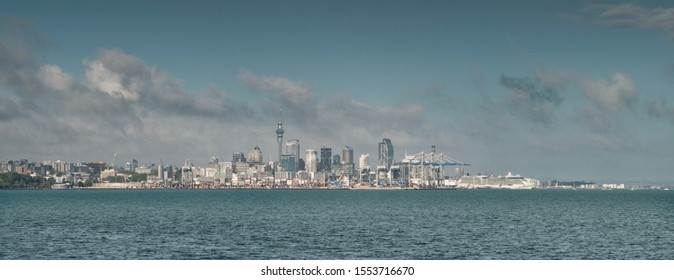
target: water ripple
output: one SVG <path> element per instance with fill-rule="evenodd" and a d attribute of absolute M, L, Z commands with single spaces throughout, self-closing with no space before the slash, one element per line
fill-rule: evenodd
<path fill-rule="evenodd" d="M 377 192 L 356 191 L 137 191 L 0 191 L 0 259 L 670 259 L 674 258 L 674 192 L 636 191 L 595 192 L 549 191 L 388 191 Z"/>

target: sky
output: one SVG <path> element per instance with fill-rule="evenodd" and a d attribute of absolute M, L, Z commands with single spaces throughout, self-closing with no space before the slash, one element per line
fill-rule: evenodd
<path fill-rule="evenodd" d="M 282 118 L 286 139 L 299 138 L 302 151 L 329 146 L 336 155 L 347 145 L 353 148 L 355 157 L 369 152 L 372 164 L 376 164 L 377 145 L 383 137 L 392 139 L 396 160 L 431 148 L 471 165 L 466 172 L 493 174 L 519 173 L 529 177 L 568 180 L 674 182 L 674 5 L 663 1 L 614 2 L 570 1 L 31 1 L 0 0 L 0 159 L 61 160 L 76 162 L 104 161 L 110 163 L 117 152 L 117 163 L 137 159 L 142 163 L 182 163 L 187 159 L 203 166 L 212 155 L 228 162 L 236 151 L 247 153 L 258 145 L 266 158 L 276 158 L 276 123 Z"/>

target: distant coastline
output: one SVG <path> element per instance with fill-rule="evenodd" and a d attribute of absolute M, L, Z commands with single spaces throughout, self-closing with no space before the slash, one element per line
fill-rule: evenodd
<path fill-rule="evenodd" d="M 138 190 L 164 190 L 168 191 L 173 190 L 219 190 L 223 191 L 246 190 L 271 191 L 282 191 L 286 190 L 297 191 L 307 190 L 324 191 L 347 191 L 351 190 L 356 191 L 408 191 L 412 190 L 423 191 L 427 190 L 434 191 L 470 191 L 491 190 L 524 191 L 528 190 L 539 191 L 635 191 L 668 191 L 674 189 L 670 186 L 627 187 L 623 189 L 607 188 L 588 188 L 570 187 L 566 186 L 562 187 L 550 187 L 527 189 L 515 189 L 487 187 L 481 188 L 423 188 L 401 187 L 287 187 L 283 186 L 266 188 L 256 187 L 248 187 L 244 186 L 240 187 L 203 187 L 197 188 L 179 187 L 175 188 L 169 187 L 144 187 L 127 185 L 123 186 L 115 186 L 68 187 L 47 188 L 43 187 L 20 187 L 0 188 L 0 191 L 27 190 L 44 191 L 80 190 L 84 191 L 105 190 L 118 190 L 123 191 L 127 190 L 131 191 Z"/>

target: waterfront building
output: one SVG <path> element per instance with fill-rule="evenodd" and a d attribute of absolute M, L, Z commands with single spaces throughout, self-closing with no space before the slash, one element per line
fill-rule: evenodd
<path fill-rule="evenodd" d="M 260 146 L 255 146 L 249 153 L 248 155 L 248 159 L 249 163 L 258 164 L 263 164 L 263 155 L 261 149 L 258 147 Z"/>
<path fill-rule="evenodd" d="M 320 149 L 320 152 L 319 171 L 328 171 L 328 172 L 332 169 L 331 167 L 332 153 L 332 149 L 328 147 L 324 146 Z"/>
<path fill-rule="evenodd" d="M 192 183 L 195 176 L 194 171 L 194 167 L 192 163 L 189 159 L 187 159 L 181 169 L 181 181 L 185 183 Z"/>
<path fill-rule="evenodd" d="M 209 160 L 205 173 L 205 177 L 207 177 L 214 178 L 219 176 L 220 167 L 219 164 L 219 160 L 216 156 L 211 156 Z"/>
<path fill-rule="evenodd" d="M 319 168 L 318 156 L 316 150 L 312 149 L 307 149 L 306 152 L 305 156 L 306 160 L 306 166 L 305 170 L 308 172 L 318 172 Z"/>
<path fill-rule="evenodd" d="M 393 146 L 390 139 L 385 138 L 379 143 L 378 156 L 378 164 L 377 168 L 380 169 L 389 170 L 393 163 L 394 157 L 394 153 Z"/>
<path fill-rule="evenodd" d="M 232 178 L 233 169 L 233 165 L 232 162 L 219 162 L 219 178 L 224 180 L 221 181 L 225 181 Z"/>
<path fill-rule="evenodd" d="M 234 162 L 233 165 L 233 172 L 240 175 L 243 174 L 247 173 L 248 168 L 249 166 L 247 165 L 249 164 L 244 161 L 242 162 Z"/>
<path fill-rule="evenodd" d="M 101 171 L 101 180 L 104 180 L 109 177 L 115 177 L 116 175 L 116 171 L 113 169 L 109 169 Z"/>

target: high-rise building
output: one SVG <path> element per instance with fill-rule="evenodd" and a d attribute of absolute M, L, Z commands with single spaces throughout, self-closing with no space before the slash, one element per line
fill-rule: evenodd
<path fill-rule="evenodd" d="M 369 154 L 361 154 L 359 160 L 359 170 L 369 170 L 370 168 L 369 162 L 370 156 Z"/>
<path fill-rule="evenodd" d="M 160 163 L 157 167 L 157 176 L 158 180 L 164 180 L 164 168 Z"/>
<path fill-rule="evenodd" d="M 281 167 L 283 171 L 290 172 L 295 172 L 297 171 L 297 167 L 296 163 L 295 156 L 291 154 L 286 154 L 281 156 Z"/>
<path fill-rule="evenodd" d="M 295 166 L 299 166 L 300 152 L 300 144 L 298 139 L 291 139 L 286 142 L 286 154 L 291 155 L 293 155 L 295 160 Z"/>
<path fill-rule="evenodd" d="M 213 156 L 208 160 L 208 165 L 206 169 L 206 176 L 204 177 L 212 177 L 214 178 L 219 176 L 219 158 Z"/>
<path fill-rule="evenodd" d="M 341 165 L 341 156 L 339 155 L 333 155 L 333 159 L 332 164 L 333 166 L 337 166 Z"/>
<path fill-rule="evenodd" d="M 355 173 L 355 167 L 353 159 L 353 149 L 348 146 L 345 146 L 342 151 L 342 155 L 343 169 L 346 175 L 353 176 Z"/>
<path fill-rule="evenodd" d="M 189 159 L 187 159 L 181 169 L 181 181 L 186 183 L 187 182 L 192 182 L 194 178 L 195 174 L 194 173 L 194 167 L 192 163 Z"/>
<path fill-rule="evenodd" d="M 324 146 L 320 149 L 320 156 L 319 171 L 329 171 L 331 170 L 332 150 L 331 148 Z"/>
<path fill-rule="evenodd" d="M 393 146 L 390 139 L 386 138 L 385 138 L 379 143 L 378 156 L 379 154 L 378 163 L 378 168 L 383 167 L 388 171 L 393 163 L 394 157 L 394 153 Z"/>
<path fill-rule="evenodd" d="M 345 146 L 342 151 L 342 161 L 346 164 L 352 164 L 354 163 L 353 156 L 353 149 L 348 146 Z"/>
<path fill-rule="evenodd" d="M 306 152 L 305 156 L 306 160 L 306 168 L 305 168 L 307 172 L 318 172 L 319 169 L 318 158 L 317 152 L 313 149 L 307 149 Z"/>
<path fill-rule="evenodd" d="M 260 150 L 259 146 L 255 146 L 254 149 L 249 152 L 248 157 L 248 161 L 249 163 L 258 164 L 263 164 L 263 155 L 261 149 Z"/>
<path fill-rule="evenodd" d="M 243 152 L 237 152 L 233 154 L 232 161 L 234 163 L 245 163 L 246 161 L 246 160 L 245 156 Z"/>

